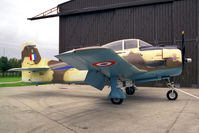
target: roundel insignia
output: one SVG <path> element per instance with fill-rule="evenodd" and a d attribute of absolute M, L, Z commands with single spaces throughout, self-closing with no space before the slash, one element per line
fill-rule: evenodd
<path fill-rule="evenodd" d="M 93 66 L 100 67 L 106 67 L 111 66 L 117 63 L 114 61 L 104 61 L 102 62 L 97 62 L 92 64 Z"/>

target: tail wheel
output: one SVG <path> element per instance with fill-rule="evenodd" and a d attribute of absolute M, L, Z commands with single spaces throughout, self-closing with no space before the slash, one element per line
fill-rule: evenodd
<path fill-rule="evenodd" d="M 131 95 L 133 95 L 135 92 L 135 87 L 133 86 L 131 87 L 127 87 L 125 88 L 126 92 L 126 94 Z"/>
<path fill-rule="evenodd" d="M 176 100 L 178 97 L 178 93 L 174 90 L 170 90 L 167 92 L 167 96 L 168 100 Z"/>
<path fill-rule="evenodd" d="M 111 98 L 111 102 L 114 104 L 117 104 L 118 105 L 123 103 L 123 99 L 119 98 Z"/>

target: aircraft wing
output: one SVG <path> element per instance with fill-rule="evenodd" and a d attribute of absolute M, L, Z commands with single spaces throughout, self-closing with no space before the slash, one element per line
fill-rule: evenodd
<path fill-rule="evenodd" d="M 48 67 L 41 67 L 39 68 L 14 68 L 7 70 L 10 71 L 33 71 L 34 72 L 45 71 L 49 69 Z"/>
<path fill-rule="evenodd" d="M 100 72 L 107 76 L 108 78 L 111 77 L 115 76 L 123 78 L 127 78 L 135 74 L 141 73 L 140 72 L 136 67 L 132 65 L 122 58 L 112 50 L 108 48 L 98 47 L 88 47 L 86 48 L 82 48 L 69 51 L 55 56 L 59 59 L 60 59 L 70 65 L 80 70 L 84 70 Z"/>

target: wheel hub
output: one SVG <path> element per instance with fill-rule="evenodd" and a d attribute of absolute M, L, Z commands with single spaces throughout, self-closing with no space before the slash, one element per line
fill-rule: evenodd
<path fill-rule="evenodd" d="M 172 94 L 171 92 L 169 96 L 172 98 L 176 97 L 175 96 L 175 93 L 172 92 Z"/>
<path fill-rule="evenodd" d="M 113 98 L 114 102 L 119 102 L 120 100 L 120 98 Z"/>
<path fill-rule="evenodd" d="M 169 94 L 170 98 L 175 98 L 175 93 L 172 91 L 173 92 Z"/>

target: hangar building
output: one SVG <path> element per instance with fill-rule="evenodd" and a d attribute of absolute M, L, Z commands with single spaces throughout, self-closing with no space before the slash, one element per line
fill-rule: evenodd
<path fill-rule="evenodd" d="M 61 53 L 76 48 L 98 45 L 102 45 L 109 42 L 122 39 L 135 38 L 143 40 L 156 46 L 161 44 L 170 45 L 181 45 L 181 31 L 185 30 L 186 56 L 192 58 L 192 63 L 185 66 L 184 71 L 182 75 L 174 78 L 175 82 L 180 84 L 181 86 L 192 87 L 199 87 L 199 39 L 199 0 L 72 0 L 57 6 L 57 13 L 53 15 L 48 15 L 44 14 L 29 19 L 31 20 L 59 16 L 59 52 Z"/>

